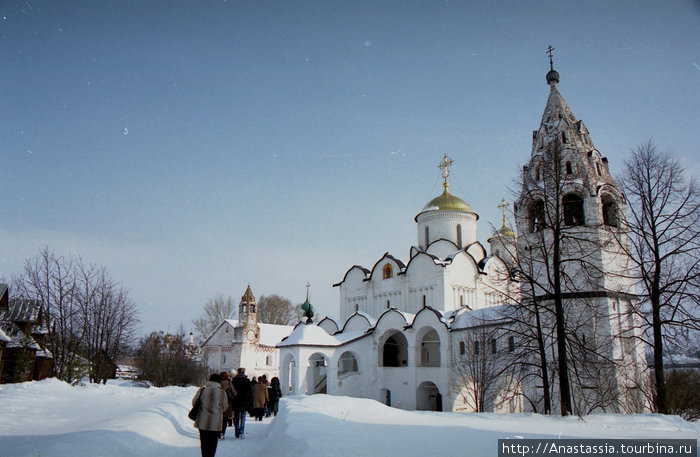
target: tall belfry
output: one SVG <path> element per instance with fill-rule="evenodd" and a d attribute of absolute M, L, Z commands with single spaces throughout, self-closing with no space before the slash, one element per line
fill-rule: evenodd
<path fill-rule="evenodd" d="M 259 329 L 257 317 L 257 305 L 253 294 L 250 285 L 248 285 L 246 290 L 240 301 L 239 308 L 239 322 L 243 324 L 244 328 L 244 341 L 251 342 L 256 341 L 259 337 Z"/>
<path fill-rule="evenodd" d="M 533 132 L 530 160 L 523 168 L 521 193 L 515 207 L 518 236 L 518 256 L 522 272 L 529 268 L 532 281 L 523 281 L 523 295 L 545 306 L 554 306 L 554 296 L 563 297 L 563 307 L 566 319 L 565 336 L 571 354 L 570 367 L 577 366 L 579 371 L 572 381 L 572 396 L 576 413 L 577 403 L 602 405 L 609 410 L 633 412 L 643 409 L 644 403 L 638 389 L 645 368 L 641 346 L 633 341 L 640 336 L 632 309 L 635 298 L 634 282 L 624 273 L 632 266 L 623 246 L 625 242 L 624 222 L 625 208 L 624 199 L 608 169 L 608 161 L 595 147 L 583 122 L 575 117 L 558 90 L 559 76 L 553 65 L 550 46 L 550 69 L 545 78 L 550 90 L 539 128 Z M 552 273 L 556 262 L 560 274 Z"/>

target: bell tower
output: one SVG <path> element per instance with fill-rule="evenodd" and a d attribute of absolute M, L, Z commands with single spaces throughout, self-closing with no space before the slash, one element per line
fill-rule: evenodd
<path fill-rule="evenodd" d="M 558 330 L 550 337 L 560 353 L 571 352 L 566 357 L 558 357 L 559 371 L 564 370 L 560 360 L 570 357 L 568 368 L 576 366 L 579 373 L 568 384 L 572 391 L 565 394 L 571 398 L 575 414 L 593 405 L 611 411 L 638 412 L 645 407 L 638 389 L 645 366 L 633 309 L 635 298 L 634 282 L 625 273 L 631 264 L 625 248 L 624 199 L 608 169 L 608 161 L 594 146 L 587 129 L 581 120 L 576 119 L 558 90 L 559 74 L 553 67 L 550 47 L 550 70 L 545 79 L 551 88 L 539 128 L 533 132 L 531 156 L 522 173 L 522 189 L 515 208 L 518 235 L 517 250 L 523 298 L 543 307 L 560 317 L 544 325 Z"/>
<path fill-rule="evenodd" d="M 259 328 L 257 318 L 257 305 L 253 294 L 250 285 L 248 285 L 246 290 L 240 301 L 239 308 L 239 321 L 244 325 L 244 341 L 249 342 L 253 342 L 259 340 Z"/>

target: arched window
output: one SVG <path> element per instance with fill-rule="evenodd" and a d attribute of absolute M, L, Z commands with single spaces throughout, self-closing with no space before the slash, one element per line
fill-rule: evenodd
<path fill-rule="evenodd" d="M 408 346 L 407 341 L 404 335 L 398 332 L 396 332 L 387 339 L 382 347 L 382 366 L 387 367 L 399 367 L 408 365 Z"/>
<path fill-rule="evenodd" d="M 513 336 L 509 336 L 508 341 L 508 348 L 509 352 L 514 352 L 515 348 L 515 340 Z"/>
<path fill-rule="evenodd" d="M 568 226 L 580 226 L 584 225 L 583 199 L 578 195 L 574 193 L 569 193 L 564 196 L 562 200 L 564 216 L 564 224 Z"/>
<path fill-rule="evenodd" d="M 272 359 L 270 355 L 269 355 L 267 356 L 266 357 L 266 366 L 268 366 L 272 365 Z"/>
<path fill-rule="evenodd" d="M 390 264 L 386 264 L 384 267 L 383 272 L 383 279 L 387 279 L 393 277 L 393 270 L 391 265 Z"/>
<path fill-rule="evenodd" d="M 255 313 L 256 312 L 255 307 L 255 305 L 254 304 L 250 304 L 250 311 L 251 313 Z"/>
<path fill-rule="evenodd" d="M 618 214 L 618 209 L 617 205 L 615 201 L 612 197 L 605 195 L 602 199 L 602 207 L 603 221 L 604 225 L 615 227 L 619 227 Z"/>
<path fill-rule="evenodd" d="M 342 353 L 338 361 L 338 374 L 342 374 L 352 372 L 358 372 L 358 365 L 357 360 L 353 354 L 350 351 Z"/>
<path fill-rule="evenodd" d="M 239 313 L 241 316 L 245 314 L 246 312 L 246 306 L 245 304 L 241 304 L 239 307 Z"/>
<path fill-rule="evenodd" d="M 429 231 L 429 227 L 426 226 L 425 229 L 425 244 L 426 250 L 430 242 Z"/>
<path fill-rule="evenodd" d="M 434 329 L 430 329 L 423 337 L 420 344 L 420 365 L 434 367 L 440 366 L 440 340 L 437 333 Z"/>
<path fill-rule="evenodd" d="M 462 250 L 462 228 L 461 224 L 458 224 L 456 228 L 457 232 L 457 241 L 458 249 Z"/>
<path fill-rule="evenodd" d="M 530 232 L 538 232 L 544 229 L 545 223 L 544 202 L 541 200 L 535 200 L 531 202 L 528 211 L 529 228 Z"/>
<path fill-rule="evenodd" d="M 459 354 L 461 355 L 465 355 L 466 353 L 466 348 L 465 343 L 464 341 L 460 341 L 459 344 Z"/>

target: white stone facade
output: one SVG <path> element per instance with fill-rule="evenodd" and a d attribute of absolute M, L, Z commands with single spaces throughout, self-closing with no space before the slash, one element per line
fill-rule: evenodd
<path fill-rule="evenodd" d="M 517 324 L 510 305 L 520 302 L 522 285 L 512 273 L 522 249 L 532 250 L 544 238 L 530 205 L 537 195 L 536 186 L 526 187 L 516 207 L 520 239 L 505 225 L 489 239 L 491 256 L 477 240 L 477 214 L 462 200 L 449 194 L 447 178 L 452 161 L 445 157 L 442 163 L 445 193 L 430 201 L 416 217 L 417 241 L 405 263 L 386 252 L 370 269 L 356 265 L 350 268 L 339 283 L 340 323 L 326 317 L 317 324 L 298 324 L 287 338 L 276 345 L 280 351 L 280 378 L 285 394 L 323 393 L 370 398 L 401 408 L 410 409 L 516 412 L 537 409 L 538 381 L 529 373 L 494 380 L 488 395 L 476 396 L 479 374 L 467 373 L 474 360 L 487 360 L 491 371 L 498 372 L 512 361 L 520 343 Z M 629 312 L 634 294 L 631 283 L 609 274 L 613 269 L 625 268 L 627 257 L 611 243 L 603 243 L 597 252 L 576 251 L 572 243 L 564 247 L 568 257 L 595 256 L 595 270 L 601 273 L 593 281 L 570 269 L 570 276 L 585 293 L 567 300 L 568 317 L 584 338 L 596 345 L 606 358 L 619 362 L 611 372 L 605 364 L 597 374 L 615 386 L 611 395 L 629 394 L 633 381 L 643 377 L 642 349 L 636 340 L 635 326 Z M 566 193 L 575 193 L 581 200 L 580 210 L 570 217 L 585 238 L 596 241 L 610 235 L 600 225 L 623 225 L 624 204 L 607 169 L 607 162 L 594 148 L 584 124 L 575 119 L 554 86 L 539 129 L 533 136 L 533 156 L 524 171 L 525 183 L 544 181 L 543 151 L 551 141 L 560 139 L 566 145 L 561 166 L 568 177 Z M 599 410 L 601 403 L 588 392 L 585 378 L 576 394 L 578 411 Z M 627 410 L 621 399 L 612 410 Z M 588 304 L 585 308 L 576 305 L 581 299 Z"/>

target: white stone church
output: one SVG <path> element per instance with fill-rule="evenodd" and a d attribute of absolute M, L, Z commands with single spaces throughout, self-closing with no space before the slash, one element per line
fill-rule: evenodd
<path fill-rule="evenodd" d="M 240 334 L 239 342 L 248 331 L 257 345 L 250 350 L 270 357 L 274 370 L 261 359 L 237 354 L 232 366 L 239 362 L 258 369 L 262 364 L 268 374 L 279 375 L 284 394 L 308 394 L 321 393 L 369 398 L 403 409 L 514 412 L 541 410 L 541 405 L 533 401 L 542 387 L 528 375 L 494 381 L 493 394 L 480 401 L 472 394 L 481 382 L 461 368 L 487 354 L 505 364 L 521 343 L 516 324 L 505 310 L 520 301 L 521 285 L 513 276 L 514 258 L 521 249 L 532 249 L 538 240 L 533 235 L 540 227 L 538 208 L 543 198 L 536 191 L 544 150 L 554 141 L 562 142 L 571 184 L 564 197 L 565 207 L 576 213 L 565 217 L 587 237 L 603 237 L 602 225 L 622 227 L 625 205 L 607 169 L 607 162 L 594 147 L 583 123 L 575 118 L 557 90 L 558 74 L 552 70 L 547 76 L 550 92 L 539 128 L 533 135 L 533 150 L 524 172 L 526 184 L 520 199 L 514 206 L 520 238 L 506 224 L 505 210 L 502 227 L 488 239 L 488 251 L 477 239 L 478 214 L 463 200 L 449 192 L 449 170 L 453 160 L 446 156 L 441 161 L 444 191 L 426 204 L 415 216 L 417 239 L 410 249 L 407 263 L 385 252 L 370 268 L 355 265 L 348 269 L 336 285 L 340 296 L 340 320 L 325 317 L 316 323 L 300 323 L 293 328 L 276 329 L 283 339 L 275 343 L 264 341 L 264 324 L 259 324 L 260 334 L 248 323 L 224 322 L 211 338 L 219 338 L 229 329 Z M 599 267 L 604 276 L 591 290 L 569 295 L 568 305 L 573 311 L 583 303 L 596 308 L 596 322 L 582 331 L 583 340 L 605 342 L 606 360 L 615 360 L 619 367 L 607 372 L 612 397 L 636 396 L 632 402 L 597 403 L 586 389 L 595 390 L 591 383 L 575 393 L 579 402 L 577 412 L 635 410 L 624 405 L 641 403 L 634 381 L 644 375 L 642 349 L 633 339 L 637 334 L 629 312 L 634 292 L 632 283 L 607 278 L 606 267 L 626 265 L 626 258 L 620 249 L 609 249 L 600 256 Z M 213 354 L 214 360 L 223 360 L 223 352 Z"/>

